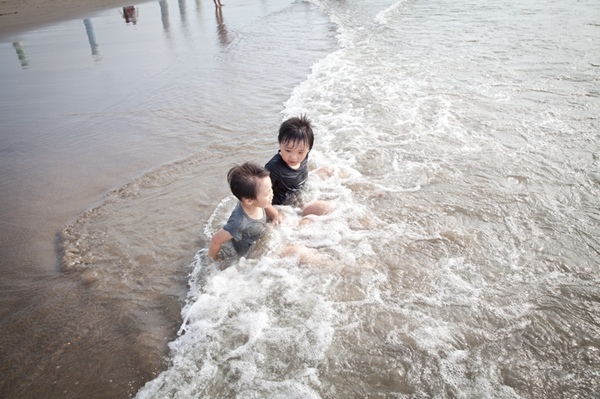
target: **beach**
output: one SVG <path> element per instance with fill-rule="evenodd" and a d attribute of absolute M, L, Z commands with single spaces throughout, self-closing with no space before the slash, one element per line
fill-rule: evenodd
<path fill-rule="evenodd" d="M 81 5 L 67 2 L 2 4 L 0 10 L 0 270 L 0 398 L 168 398 L 455 398 L 460 397 L 592 399 L 600 392 L 599 246 L 600 163 L 598 69 L 600 11 L 595 0 L 504 0 L 496 3 L 455 0 L 230 0 L 219 10 L 211 0 L 156 0 L 134 4 L 135 19 L 125 13 L 121 1 Z M 316 142 L 308 157 L 309 177 L 302 195 L 306 201 L 325 200 L 334 205 L 334 212 L 301 220 L 299 207 L 280 207 L 286 218 L 277 226 L 271 226 L 246 258 L 226 253 L 216 263 L 207 257 L 207 242 L 227 220 L 236 203 L 227 185 L 226 172 L 234 165 L 250 160 L 263 165 L 278 152 L 277 131 L 283 119 L 304 114 L 311 120 Z M 288 245 L 306 246 L 319 262 L 281 255 Z"/>

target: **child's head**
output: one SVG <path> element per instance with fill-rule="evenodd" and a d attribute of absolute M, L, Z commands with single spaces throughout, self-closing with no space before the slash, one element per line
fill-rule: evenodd
<path fill-rule="evenodd" d="M 271 182 L 268 171 L 261 166 L 251 162 L 246 162 L 241 165 L 237 165 L 230 169 L 227 175 L 227 180 L 230 186 L 231 191 L 235 197 L 242 201 L 255 202 L 256 206 L 265 207 L 271 204 L 272 194 Z"/>
<path fill-rule="evenodd" d="M 313 131 L 309 120 L 304 114 L 299 117 L 293 117 L 288 119 L 281 124 L 279 131 L 278 140 L 280 148 L 280 153 L 284 161 L 293 169 L 297 169 L 313 147 L 314 139 Z"/>
<path fill-rule="evenodd" d="M 310 121 L 304 114 L 299 117 L 293 117 L 288 119 L 281 124 L 279 131 L 278 140 L 279 144 L 282 144 L 295 146 L 303 143 L 309 151 L 312 149 L 314 141 L 314 136 Z"/>

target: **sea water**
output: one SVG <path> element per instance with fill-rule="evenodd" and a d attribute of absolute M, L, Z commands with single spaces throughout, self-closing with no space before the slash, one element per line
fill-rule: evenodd
<path fill-rule="evenodd" d="M 140 3 L 138 24 L 125 24 L 117 12 L 72 23 L 73 37 L 57 27 L 27 36 L 8 47 L 17 79 L 3 79 L 12 101 L 4 110 L 36 106 L 35 113 L 3 112 L 4 126 L 20 133 L 4 139 L 2 192 L 14 194 L 18 204 L 2 214 L 12 225 L 29 221 L 30 229 L 58 226 L 58 273 L 40 272 L 33 282 L 6 266 L 12 280 L 3 297 L 20 297 L 24 305 L 2 318 L 3 358 L 4 393 L 47 397 L 232 398 L 594 398 L 600 396 L 600 220 L 600 123 L 600 11 L 595 1 L 541 0 L 486 2 L 447 0 L 409 0 L 226 1 L 220 16 L 208 1 Z M 301 219 L 296 208 L 283 207 L 284 223 L 269 229 L 248 258 L 227 255 L 217 263 L 208 260 L 206 250 L 210 237 L 226 220 L 235 204 L 224 179 L 230 165 L 247 160 L 265 162 L 277 151 L 276 128 L 283 119 L 305 113 L 313 123 L 316 139 L 308 160 L 311 170 L 305 200 L 328 200 L 335 208 L 329 215 Z M 87 58 L 66 58 L 55 43 L 85 50 Z M 288 244 L 306 247 L 309 256 L 300 258 L 283 251 Z M 70 94 L 58 102 L 55 92 Z M 26 219 L 43 209 L 43 217 Z"/>
<path fill-rule="evenodd" d="M 540 0 L 486 2 L 443 0 L 313 0 L 336 27 L 339 48 L 314 64 L 309 76 L 294 88 L 285 104 L 283 118 L 307 113 L 313 123 L 317 142 L 309 157 L 311 168 L 329 168 L 331 175 L 312 172 L 305 199 L 327 200 L 335 206 L 333 213 L 301 223 L 297 209 L 284 209 L 285 222 L 268 233 L 254 256 L 211 263 L 203 247 L 197 254 L 189 280 L 190 287 L 178 338 L 170 343 L 171 366 L 138 392 L 137 398 L 475 398 L 591 398 L 600 396 L 600 288 L 599 281 L 600 129 L 600 8 L 592 1 L 575 2 Z M 206 241 L 223 224 L 234 201 L 226 197 L 203 227 Z M 301 259 L 281 253 L 288 243 L 315 249 L 312 257 Z"/>

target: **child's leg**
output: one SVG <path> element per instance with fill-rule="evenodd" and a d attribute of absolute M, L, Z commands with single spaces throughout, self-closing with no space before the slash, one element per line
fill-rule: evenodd
<path fill-rule="evenodd" d="M 331 203 L 324 201 L 315 201 L 308 204 L 304 207 L 302 212 L 302 216 L 313 215 L 323 215 L 331 213 L 335 209 Z"/>
<path fill-rule="evenodd" d="M 281 255 L 284 257 L 293 257 L 297 258 L 300 264 L 309 264 L 319 266 L 325 266 L 328 262 L 326 256 L 320 254 L 317 249 L 307 247 L 303 245 L 288 245 L 282 250 Z"/>
<path fill-rule="evenodd" d="M 322 180 L 323 180 L 330 177 L 335 173 L 335 169 L 333 167 L 329 166 L 323 166 L 314 170 L 314 175 L 315 174 Z"/>

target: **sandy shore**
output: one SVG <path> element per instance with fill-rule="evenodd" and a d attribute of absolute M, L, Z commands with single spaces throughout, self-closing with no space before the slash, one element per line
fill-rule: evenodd
<path fill-rule="evenodd" d="M 0 3 L 0 38 L 2 38 L 28 30 L 37 26 L 41 26 L 63 20 L 73 19 L 92 12 L 112 8 L 140 3 L 122 0 L 86 0 L 82 1 L 74 0 L 2 0 Z"/>

